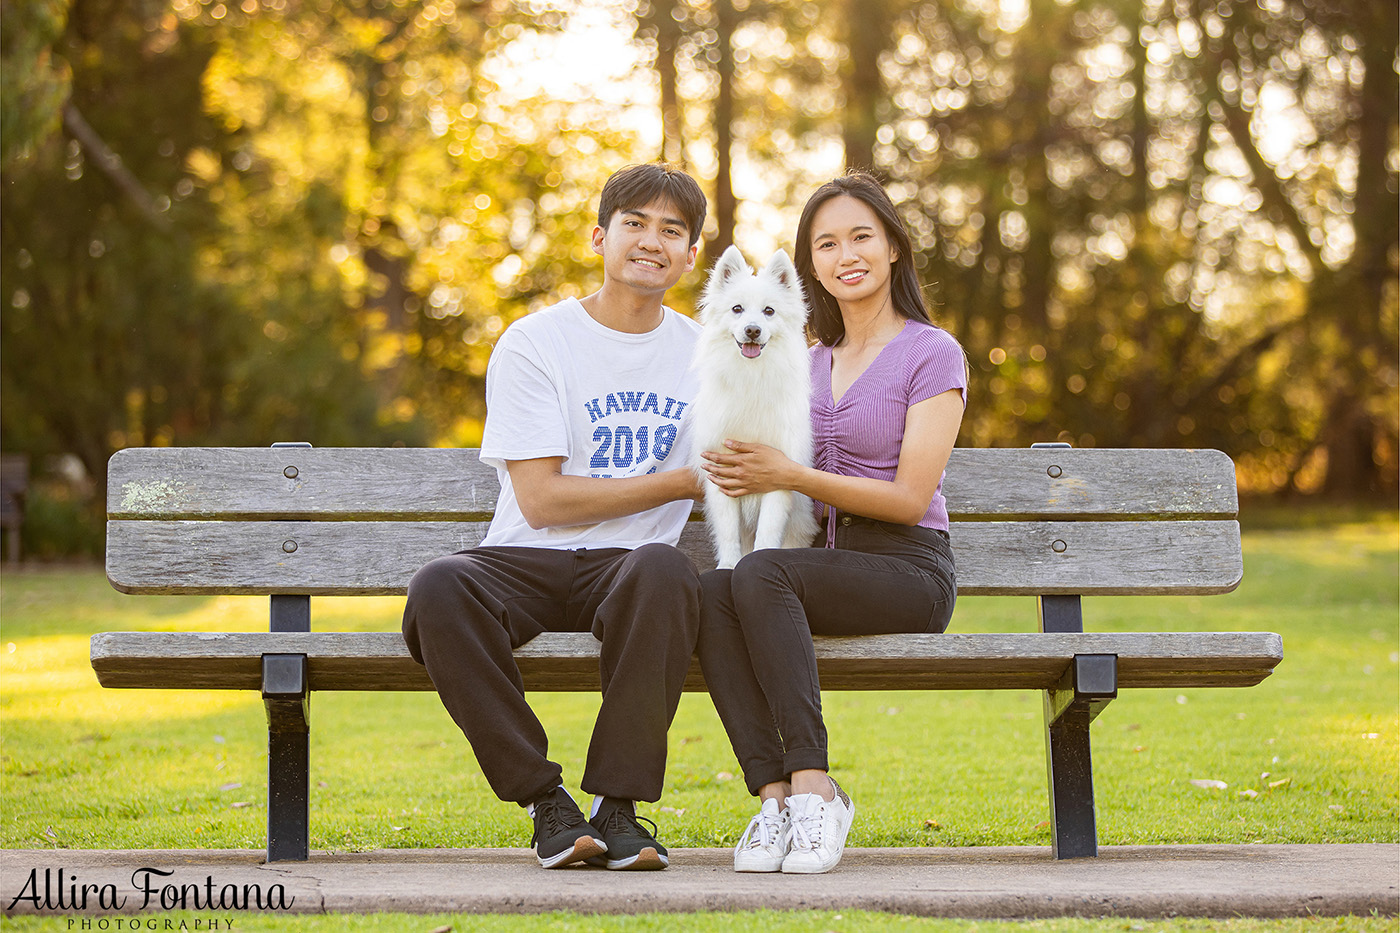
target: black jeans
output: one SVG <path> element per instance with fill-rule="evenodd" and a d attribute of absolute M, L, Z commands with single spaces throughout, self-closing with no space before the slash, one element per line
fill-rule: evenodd
<path fill-rule="evenodd" d="M 765 785 L 788 779 L 794 770 L 828 769 L 827 744 L 812 635 L 842 635 L 944 632 L 952 613 L 957 592 L 952 553 L 946 533 L 837 513 L 836 548 L 770 549 L 747 554 L 732 571 L 716 570 L 701 576 L 703 595 L 698 653 L 705 680 L 752 794 Z"/>
<path fill-rule="evenodd" d="M 527 804 L 561 783 L 561 766 L 549 760 L 546 732 L 525 699 L 522 678 L 511 651 L 543 631 L 592 632 L 602 643 L 600 662 L 602 703 L 592 734 L 581 787 L 585 793 L 648 801 L 661 798 L 669 731 L 698 635 L 700 587 L 694 562 L 673 546 L 653 544 L 634 549 L 561 550 L 525 547 L 481 547 L 434 560 L 420 569 L 410 581 L 403 622 L 404 639 L 413 658 L 425 665 L 447 711 L 466 736 L 493 791 L 502 799 Z"/>

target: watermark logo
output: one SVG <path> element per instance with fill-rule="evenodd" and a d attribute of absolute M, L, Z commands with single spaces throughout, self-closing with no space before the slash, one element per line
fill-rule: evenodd
<path fill-rule="evenodd" d="M 198 881 L 176 881 L 174 871 L 142 866 L 133 871 L 128 886 L 112 882 L 90 883 L 62 868 L 36 868 L 32 868 L 19 891 L 8 902 L 4 912 L 62 913 L 160 910 L 211 911 L 283 911 L 292 909 L 296 899 L 282 883 L 263 884 L 255 882 L 219 883 L 211 874 Z M 69 925 L 71 929 L 232 929 L 232 921 L 224 921 L 224 926 L 211 926 L 212 920 L 203 920 L 204 926 L 151 926 L 141 925 L 156 920 L 133 918 L 72 919 Z M 97 925 L 101 923 L 114 924 L 119 921 L 127 925 L 122 927 Z M 185 921 L 163 921 L 177 924 Z"/>

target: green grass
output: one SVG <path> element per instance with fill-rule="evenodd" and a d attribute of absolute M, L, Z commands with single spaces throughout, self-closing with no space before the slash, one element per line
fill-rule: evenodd
<path fill-rule="evenodd" d="M 1263 684 L 1249 689 L 1126 691 L 1093 726 L 1100 843 L 1389 842 L 1400 840 L 1400 630 L 1400 526 L 1394 516 L 1344 519 L 1246 531 L 1244 585 L 1226 597 L 1095 598 L 1084 602 L 1089 630 L 1268 630 L 1284 635 L 1284 662 Z M 98 570 L 69 568 L 5 574 L 0 594 L 0 848 L 261 848 L 265 834 L 266 738 L 261 702 L 252 693 L 103 690 L 88 664 L 88 635 L 101 630 L 266 630 L 266 599 L 245 597 L 130 597 L 112 591 Z M 830 693 L 825 698 L 835 775 L 862 805 L 852 846 L 1049 844 L 1040 699 L 1031 693 L 989 692 Z M 311 844 L 315 848 L 527 846 L 530 826 L 515 807 L 493 799 L 466 744 L 432 694 L 328 694 L 313 698 Z M 753 808 L 707 696 L 685 696 L 673 728 L 666 795 L 659 804 L 641 806 L 673 847 L 730 845 Z M 704 929 L 993 929 L 880 915 L 799 915 L 740 914 L 709 917 Z M 567 779 L 578 780 L 597 700 L 589 695 L 536 695 L 535 700 Z M 312 603 L 317 630 L 397 630 L 402 598 L 326 599 Z M 957 631 L 1034 630 L 1035 608 L 1031 599 L 967 598 L 957 607 Z M 381 920 L 339 920 L 336 929 L 518 929 L 488 918 Z M 595 929 L 591 917 L 533 918 L 533 929 Z M 653 929 L 669 921 L 666 916 L 629 918 L 608 929 Z M 1225 790 L 1198 789 L 1192 779 L 1224 780 Z M 1133 929 L 1123 922 L 1084 926 L 1074 921 L 1073 929 Z M 1325 921 L 1296 929 L 1354 929 Z M 286 929 L 323 930 L 309 919 Z"/>

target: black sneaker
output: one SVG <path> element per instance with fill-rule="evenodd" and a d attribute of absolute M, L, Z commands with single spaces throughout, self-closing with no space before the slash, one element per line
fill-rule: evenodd
<path fill-rule="evenodd" d="M 607 856 L 591 859 L 590 864 L 605 864 L 611 870 L 661 870 L 668 866 L 667 850 L 655 839 L 656 824 L 646 818 L 637 816 L 632 801 L 605 797 L 598 812 L 589 822 L 601 834 L 607 848 Z M 639 824 L 642 820 L 652 827 L 650 833 Z"/>
<path fill-rule="evenodd" d="M 607 852 L 608 848 L 599 832 L 587 821 L 571 796 L 563 787 L 556 787 L 553 791 L 533 802 L 534 833 L 530 843 L 542 867 L 555 868 L 589 859 Z"/>

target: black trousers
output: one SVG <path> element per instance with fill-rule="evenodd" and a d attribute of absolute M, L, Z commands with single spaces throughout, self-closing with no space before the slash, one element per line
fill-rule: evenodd
<path fill-rule="evenodd" d="M 492 789 L 501 799 L 526 804 L 562 783 L 562 767 L 548 759 L 548 736 L 525 699 L 523 682 L 511 651 L 543 631 L 591 632 L 602 642 L 600 669 L 603 701 L 591 737 L 581 788 L 585 793 L 647 801 L 659 800 L 663 785 L 668 735 L 698 634 L 700 587 L 694 562 L 672 546 L 656 543 L 635 549 L 561 550 L 524 547 L 481 547 L 437 559 L 421 568 L 410 581 L 402 631 L 411 655 L 425 667 L 447 710 L 467 738 Z"/>
<path fill-rule="evenodd" d="M 812 636 L 899 633 L 940 633 L 947 628 L 957 594 L 951 547 L 945 532 L 840 514 L 834 548 L 774 549 L 751 552 L 731 571 L 713 571 L 702 576 L 702 621 L 698 649 L 702 670 L 717 711 L 725 727 L 752 794 L 765 785 L 788 779 L 794 770 L 828 769 L 827 734 L 822 717 L 820 687 Z"/>

